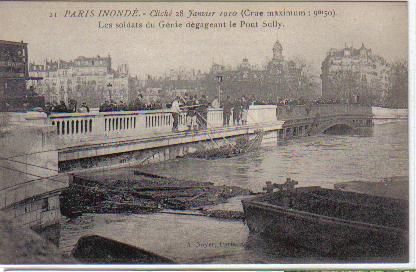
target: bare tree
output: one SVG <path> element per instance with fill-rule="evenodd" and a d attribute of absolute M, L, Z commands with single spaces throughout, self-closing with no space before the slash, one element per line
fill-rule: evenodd
<path fill-rule="evenodd" d="M 300 75 L 298 86 L 297 90 L 299 94 L 299 96 L 307 98 L 314 98 L 320 96 L 320 85 L 319 72 L 314 69 L 313 65 L 309 62 L 302 56 L 295 56 L 292 60 L 296 65 L 297 69 L 299 69 Z"/>
<path fill-rule="evenodd" d="M 408 108 L 408 65 L 406 61 L 397 61 L 391 65 L 391 68 L 389 74 L 389 85 L 388 89 L 387 94 L 384 100 L 384 106 L 395 108 Z"/>

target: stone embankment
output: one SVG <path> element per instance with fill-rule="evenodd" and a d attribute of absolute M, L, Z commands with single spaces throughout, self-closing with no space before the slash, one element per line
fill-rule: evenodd
<path fill-rule="evenodd" d="M 5 213 L 0 213 L 0 263 L 3 264 L 66 264 L 77 263 L 73 259 L 62 256 L 58 249 L 54 245 L 43 238 L 29 228 L 19 228 L 15 226 Z"/>

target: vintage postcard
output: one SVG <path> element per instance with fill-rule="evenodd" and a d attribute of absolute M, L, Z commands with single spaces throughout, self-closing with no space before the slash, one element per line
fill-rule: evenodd
<path fill-rule="evenodd" d="M 409 266 L 413 259 L 411 218 L 413 193 L 409 188 L 408 85 L 408 2 L 135 2 L 24 2 L 2 1 L 0 8 L 0 264 L 5 265 L 34 264 L 225 265 L 237 265 L 376 264 Z"/>

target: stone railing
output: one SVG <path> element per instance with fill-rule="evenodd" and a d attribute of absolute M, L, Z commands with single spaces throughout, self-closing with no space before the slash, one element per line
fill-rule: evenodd
<path fill-rule="evenodd" d="M 67 140 L 73 140 L 79 143 L 91 141 L 91 138 L 115 138 L 132 137 L 143 138 L 166 134 L 172 131 L 173 122 L 173 118 L 169 109 L 161 110 L 127 111 L 105 112 L 75 113 L 54 113 L 49 116 L 49 122 L 55 129 L 58 138 L 67 142 Z M 261 123 L 265 123 L 276 122 L 276 106 L 270 105 L 258 105 L 251 106 L 248 115 L 248 125 L 253 125 Z M 223 126 L 223 109 L 209 109 L 207 117 L 208 128 L 218 128 Z M 187 130 L 186 121 L 186 112 L 180 114 L 178 127 L 181 132 Z M 232 125 L 232 114 L 229 121 Z"/>
<path fill-rule="evenodd" d="M 59 138 L 88 138 L 88 136 L 119 137 L 141 135 L 150 135 L 156 133 L 166 133 L 172 130 L 173 119 L 171 113 L 166 110 L 150 110 L 146 111 L 120 111 L 110 112 L 88 113 L 63 113 L 51 114 L 49 117 L 51 125 L 55 127 L 57 134 Z M 185 129 L 185 114 L 181 114 L 179 120 L 179 128 Z"/>
<path fill-rule="evenodd" d="M 322 104 L 318 105 L 314 105 L 308 106 L 304 105 L 278 106 L 276 110 L 276 116 L 278 120 L 282 120 L 301 119 L 309 117 L 312 118 L 318 116 L 322 117 L 333 116 L 349 115 L 354 116 L 372 116 L 372 112 L 371 107 L 364 106 L 356 104 Z"/>
<path fill-rule="evenodd" d="M 372 107 L 372 113 L 374 114 L 374 118 L 377 119 L 407 119 L 408 117 L 408 109 L 398 109 L 386 108 L 376 107 Z"/>
<path fill-rule="evenodd" d="M 221 109 L 209 109 L 208 114 L 207 120 L 208 124 L 208 128 L 212 128 L 221 127 L 223 126 L 223 110 Z"/>
<path fill-rule="evenodd" d="M 273 105 L 251 105 L 249 109 L 247 119 L 247 123 L 250 125 L 254 125 L 264 123 L 268 123 L 275 122 L 277 121 L 276 116 L 276 110 L 277 106 Z"/>

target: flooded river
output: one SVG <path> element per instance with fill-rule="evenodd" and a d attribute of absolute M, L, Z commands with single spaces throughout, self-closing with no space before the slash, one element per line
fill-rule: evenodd
<path fill-rule="evenodd" d="M 406 121 L 400 121 L 382 124 L 377 124 L 372 128 L 366 128 L 355 132 L 351 135 L 322 135 L 298 139 L 282 143 L 267 144 L 257 151 L 239 157 L 215 160 L 179 159 L 144 167 L 144 170 L 162 175 L 201 181 L 210 181 L 216 184 L 236 185 L 257 192 L 262 190 L 266 181 L 283 182 L 287 176 L 298 181 L 300 186 L 318 185 L 324 187 L 332 188 L 335 183 L 354 180 L 377 181 L 385 177 L 398 176 L 408 176 L 408 138 Z M 343 261 L 328 259 L 301 249 L 265 246 L 249 235 L 247 227 L 242 222 L 222 220 L 196 216 L 157 213 L 149 215 L 92 215 L 84 215 L 72 221 L 64 220 L 61 232 L 61 250 L 68 255 L 78 238 L 86 234 L 98 234 L 117 239 L 171 258 L 182 263 L 281 263 L 304 262 L 324 262 Z M 223 207 L 241 210 L 239 199 L 235 199 Z"/>

